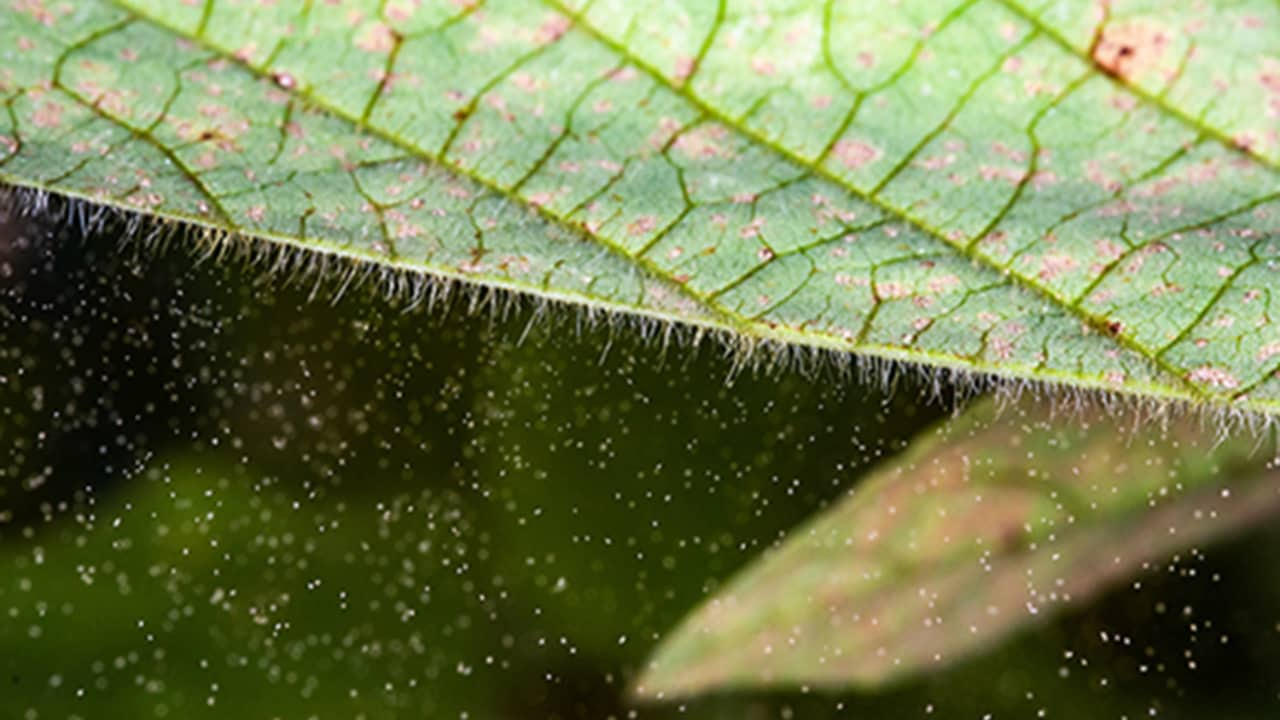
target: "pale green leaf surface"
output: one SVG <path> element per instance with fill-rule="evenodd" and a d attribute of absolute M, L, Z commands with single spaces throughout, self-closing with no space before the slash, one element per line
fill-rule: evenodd
<path fill-rule="evenodd" d="M 200 2 L 15 0 L 0 17 L 0 180 L 391 266 L 775 340 L 958 369 L 1273 413 L 1280 409 L 1280 329 L 1271 321 L 1280 199 L 1280 7 L 1270 0 L 1187 4 L 1121 1 L 1100 7 L 1085 0 L 909 0 L 899 3 L 576 1 Z"/>
<path fill-rule="evenodd" d="M 1095 410 L 1080 422 L 1062 422 L 1031 402 L 1001 412 L 985 401 L 931 433 L 751 565 L 712 596 L 661 643 L 635 687 L 639 697 L 669 699 L 725 688 L 785 686 L 828 687 L 866 686 L 945 667 L 1070 604 L 1078 603 L 1185 548 L 1194 547 L 1271 515 L 1280 508 L 1280 473 L 1265 467 L 1275 448 L 1254 438 L 1236 438 L 1216 445 L 1212 435 L 1190 420 L 1136 431 Z"/>

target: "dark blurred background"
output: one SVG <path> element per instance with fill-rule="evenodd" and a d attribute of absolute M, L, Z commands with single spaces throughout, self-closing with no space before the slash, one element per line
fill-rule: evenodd
<path fill-rule="evenodd" d="M 0 209 L 0 541 L 0 717 L 491 718 L 1248 718 L 1280 716 L 1280 533 L 1270 528 L 1151 568 L 1103 598 L 945 671 L 883 689 L 832 692 L 726 693 L 680 704 L 632 705 L 625 693 L 657 639 L 733 573 L 953 408 L 951 392 L 931 400 L 912 377 L 861 379 L 822 365 L 746 368 L 721 344 L 626 321 L 590 321 L 580 311 L 457 288 L 431 307 L 390 296 L 376 274 L 347 287 L 341 273 L 273 269 L 269 258 L 214 252 L 179 234 L 162 241 L 111 219 L 88 232 L 82 215 L 57 203 L 28 218 L 12 211 L 30 198 Z"/>

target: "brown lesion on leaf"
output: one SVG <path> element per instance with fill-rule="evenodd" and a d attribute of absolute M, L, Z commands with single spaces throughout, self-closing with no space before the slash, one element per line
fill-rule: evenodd
<path fill-rule="evenodd" d="M 1110 24 L 1104 20 L 1095 33 L 1089 54 L 1097 68 L 1108 75 L 1123 81 L 1127 81 L 1156 67 L 1172 41 L 1170 34 L 1162 28 L 1149 23 L 1137 22 Z"/>

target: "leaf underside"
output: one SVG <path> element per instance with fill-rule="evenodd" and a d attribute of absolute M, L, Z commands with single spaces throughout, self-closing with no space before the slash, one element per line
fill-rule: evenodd
<path fill-rule="evenodd" d="M 1071 0 L 906 0 L 900 3 L 578 0 L 319 2 L 11 1 L 0 19 L 0 180 L 320 252 L 772 340 L 957 369 L 1270 414 L 1280 411 L 1280 334 L 1271 318 L 1280 229 L 1280 6 L 1271 0 L 1195 3 Z"/>
<path fill-rule="evenodd" d="M 1078 603 L 1183 548 L 1194 547 L 1280 511 L 1280 473 L 1265 469 L 1273 444 L 1264 451 L 1254 438 L 1238 437 L 1219 444 L 1196 423 L 1184 420 L 1162 428 L 1127 429 L 1103 412 L 1091 411 L 1079 422 L 1061 423 L 1032 403 L 997 413 L 993 404 L 984 401 L 924 439 L 746 569 L 682 622 L 660 645 L 635 688 L 639 698 L 670 699 L 726 688 L 782 686 L 868 686 L 947 666 L 1072 603 Z"/>

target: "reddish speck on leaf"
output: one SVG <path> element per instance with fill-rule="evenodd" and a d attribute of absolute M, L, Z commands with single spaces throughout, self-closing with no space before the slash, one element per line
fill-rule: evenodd
<path fill-rule="evenodd" d="M 1109 192 L 1119 191 L 1122 187 L 1121 183 L 1110 175 L 1099 160 L 1091 159 L 1086 162 L 1085 169 L 1085 177 L 1091 182 Z M 1127 206 L 1123 201 L 1112 205 L 1117 213 L 1128 212 Z"/>
<path fill-rule="evenodd" d="M 531 193 L 527 198 L 528 203 L 534 207 L 542 207 L 550 203 L 554 198 L 554 193 L 548 192 Z"/>
<path fill-rule="evenodd" d="M 983 180 L 990 181 L 1001 179 L 1009 182 L 1015 184 L 1022 182 L 1026 173 L 1024 168 L 1020 167 L 1001 167 L 984 165 L 979 168 L 979 173 Z"/>
<path fill-rule="evenodd" d="M 1040 279 L 1047 281 L 1051 281 L 1063 274 L 1071 271 L 1078 267 L 1078 262 L 1071 255 L 1051 254 L 1041 258 L 1040 267 L 1037 274 Z"/>
<path fill-rule="evenodd" d="M 1114 260 L 1120 257 L 1124 251 L 1124 247 L 1110 239 L 1106 238 L 1098 239 L 1094 244 L 1094 249 L 1096 254 L 1102 259 L 1106 261 Z"/>
<path fill-rule="evenodd" d="M 761 217 L 757 217 L 739 230 L 739 237 L 746 239 L 758 237 L 760 229 L 765 225 L 765 218 Z"/>
<path fill-rule="evenodd" d="M 760 58 L 752 58 L 751 63 L 752 70 L 757 74 L 764 76 L 773 76 L 776 72 L 776 67 L 774 63 L 766 59 Z"/>
<path fill-rule="evenodd" d="M 1050 170 L 1038 170 L 1031 177 L 1031 183 L 1038 191 L 1050 185 L 1056 184 L 1058 180 L 1057 174 Z"/>
<path fill-rule="evenodd" d="M 56 17 L 53 12 L 45 5 L 52 4 L 34 0 L 21 0 L 13 4 L 13 10 L 26 13 L 38 22 L 47 27 L 51 27 L 55 24 Z"/>
<path fill-rule="evenodd" d="M 656 150 L 664 148 L 671 139 L 681 128 L 680 122 L 674 118 L 669 116 L 663 116 L 658 121 L 656 130 L 649 136 L 648 141 L 649 146 Z"/>
<path fill-rule="evenodd" d="M 987 252 L 1002 254 L 1007 252 L 1007 247 L 1008 233 L 1002 230 L 996 230 L 989 233 L 980 240 L 980 246 Z"/>
<path fill-rule="evenodd" d="M 355 42 L 358 48 L 367 52 L 378 53 L 388 53 L 393 49 L 397 41 L 397 36 L 391 28 L 380 22 L 375 21 L 368 24 L 358 33 Z"/>
<path fill-rule="evenodd" d="M 634 67 L 629 66 L 618 69 L 609 70 L 606 76 L 611 82 L 625 83 L 635 79 L 638 75 L 638 71 Z"/>
<path fill-rule="evenodd" d="M 904 284 L 893 282 L 877 283 L 874 287 L 875 295 L 878 300 L 884 300 L 899 299 L 909 297 L 912 293 L 911 288 Z"/>
<path fill-rule="evenodd" d="M 1258 74 L 1258 81 L 1266 92 L 1273 95 L 1280 95 L 1280 61 L 1275 60 L 1268 58 L 1264 58 L 1262 62 L 1262 69 Z"/>
<path fill-rule="evenodd" d="M 957 160 L 956 154 L 952 153 L 925 157 L 916 162 L 917 165 L 927 170 L 938 170 L 954 164 Z"/>
<path fill-rule="evenodd" d="M 1011 357 L 1016 346 L 1014 342 L 1010 339 L 998 336 L 992 336 L 989 342 L 989 346 L 996 357 L 1001 360 L 1007 360 Z"/>
<path fill-rule="evenodd" d="M 1246 152 L 1252 151 L 1256 144 L 1256 140 L 1250 133 L 1237 133 L 1232 139 L 1234 145 L 1239 149 Z"/>
<path fill-rule="evenodd" d="M 726 157 L 730 153 L 721 145 L 728 134 L 727 129 L 720 125 L 703 125 L 678 135 L 674 143 L 674 148 L 690 158 L 701 158 Z"/>
<path fill-rule="evenodd" d="M 840 140 L 835 145 L 832 151 L 834 156 L 847 168 L 852 169 L 860 168 L 879 159 L 882 154 L 880 150 L 868 144 L 854 140 Z"/>
<path fill-rule="evenodd" d="M 657 221 L 656 217 L 649 215 L 645 215 L 635 220 L 627 226 L 628 234 L 634 237 L 646 234 L 650 232 L 656 227 Z"/>
<path fill-rule="evenodd" d="M 926 284 L 927 289 L 930 293 L 937 294 L 941 294 L 946 293 L 960 286 L 961 282 L 960 278 L 953 274 L 942 275 L 944 276 L 931 277 Z"/>
<path fill-rule="evenodd" d="M 386 16 L 395 21 L 402 23 L 411 19 L 415 9 L 412 5 L 408 6 L 402 3 L 391 2 L 386 5 Z"/>
<path fill-rule="evenodd" d="M 42 128 L 54 128 L 59 127 L 62 123 L 62 114 L 63 110 L 62 106 L 54 102 L 46 101 L 40 105 L 32 115 L 32 121 L 35 126 Z"/>
<path fill-rule="evenodd" d="M 539 44 L 549 44 L 558 40 L 568 31 L 571 26 L 571 22 L 569 18 L 559 14 L 549 17 L 539 28 L 537 34 L 536 39 Z"/>
<path fill-rule="evenodd" d="M 1138 100 L 1135 96 L 1125 93 L 1116 93 L 1108 100 L 1111 106 L 1122 112 L 1130 112 L 1136 108 L 1138 104 Z"/>
<path fill-rule="evenodd" d="M 257 51 L 256 43 L 250 43 L 240 48 L 233 53 L 234 58 L 238 61 L 249 65 Z"/>
<path fill-rule="evenodd" d="M 1233 389 L 1239 386 L 1239 380 L 1229 372 L 1223 369 L 1209 365 L 1205 365 L 1189 371 L 1188 379 L 1194 382 L 1203 384 L 1222 389 Z"/>
<path fill-rule="evenodd" d="M 1026 152 L 1010 147 L 1002 142 L 996 141 L 991 144 L 992 151 L 1012 161 L 1020 163 L 1024 163 L 1027 158 Z"/>
<path fill-rule="evenodd" d="M 275 84 L 280 88 L 286 91 L 296 89 L 296 80 L 291 74 L 282 71 L 278 71 L 272 74 L 272 78 Z"/>
<path fill-rule="evenodd" d="M 517 72 L 511 76 L 511 82 L 520 89 L 528 93 L 534 93 L 542 90 L 542 84 L 537 78 L 526 72 Z"/>

